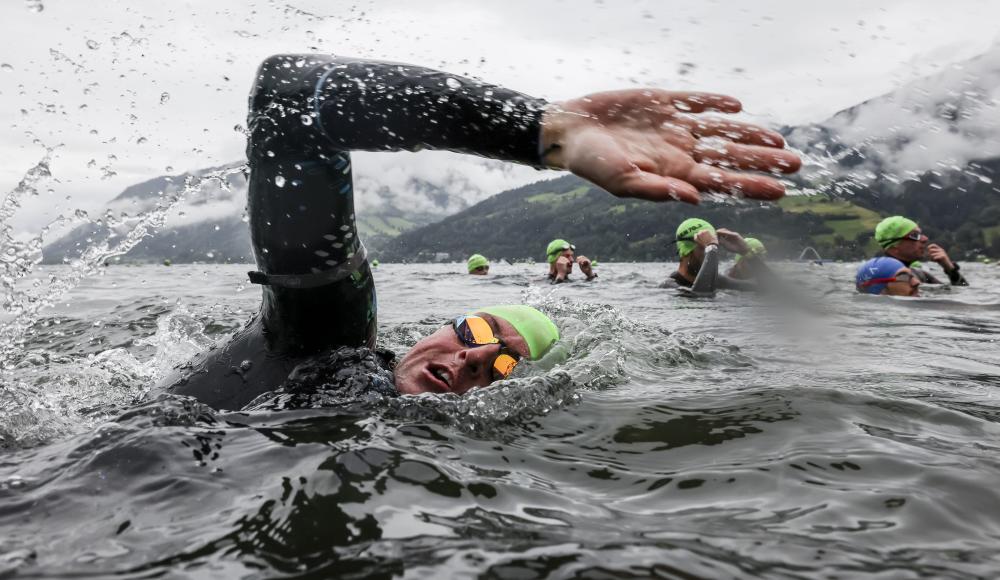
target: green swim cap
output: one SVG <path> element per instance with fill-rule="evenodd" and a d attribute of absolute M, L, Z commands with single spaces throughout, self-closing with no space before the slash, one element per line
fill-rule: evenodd
<path fill-rule="evenodd" d="M 558 329 L 554 323 L 545 315 L 535 308 L 525 305 L 502 305 L 480 308 L 475 311 L 489 314 L 507 321 L 527 342 L 531 359 L 536 360 L 544 356 L 560 337 Z"/>
<path fill-rule="evenodd" d="M 488 266 L 489 262 L 486 257 L 480 254 L 472 254 L 468 259 L 467 264 L 468 272 L 472 273 L 471 272 L 476 269 L 483 266 Z"/>
<path fill-rule="evenodd" d="M 755 238 L 749 237 L 743 238 L 751 250 L 745 255 L 746 256 L 766 256 L 767 251 L 762 242 Z M 735 261 L 738 262 L 744 257 L 743 255 L 738 255 Z"/>
<path fill-rule="evenodd" d="M 371 267 L 378 267 L 379 265 L 379 260 L 375 259 L 370 262 Z"/>
<path fill-rule="evenodd" d="M 914 261 L 910 263 L 908 267 L 912 270 L 913 269 L 919 269 L 923 267 L 923 265 L 921 261 Z"/>
<path fill-rule="evenodd" d="M 690 218 L 683 221 L 677 228 L 675 238 L 679 256 L 683 257 L 693 252 L 698 245 L 692 239 L 700 231 L 707 229 L 714 233 L 717 230 L 708 222 L 699 218 Z"/>
<path fill-rule="evenodd" d="M 557 259 L 561 251 L 568 249 L 575 250 L 575 246 L 563 239 L 555 239 L 549 243 L 546 249 L 546 254 L 548 263 L 554 263 Z"/>
<path fill-rule="evenodd" d="M 909 232 L 918 227 L 917 223 L 909 219 L 902 216 L 892 216 L 884 219 L 877 225 L 874 236 L 877 243 L 885 250 L 889 249 L 899 243 Z"/>

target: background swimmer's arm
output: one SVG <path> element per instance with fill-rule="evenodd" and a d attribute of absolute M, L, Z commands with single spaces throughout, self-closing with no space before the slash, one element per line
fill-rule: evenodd
<path fill-rule="evenodd" d="M 705 247 L 705 254 L 697 276 L 691 287 L 692 292 L 699 295 L 712 295 L 716 290 L 716 281 L 718 277 L 719 254 L 717 245 L 712 244 Z"/>
<path fill-rule="evenodd" d="M 945 270 L 946 274 L 949 278 L 951 285 L 958 286 L 969 286 L 969 284 L 959 270 L 958 265 L 953 263 L 954 268 L 950 270 Z"/>
<path fill-rule="evenodd" d="M 751 291 L 758 290 L 761 286 L 755 281 L 747 279 L 739 279 L 724 275 L 719 275 L 716 283 L 718 289 L 723 289 L 743 291 Z"/>

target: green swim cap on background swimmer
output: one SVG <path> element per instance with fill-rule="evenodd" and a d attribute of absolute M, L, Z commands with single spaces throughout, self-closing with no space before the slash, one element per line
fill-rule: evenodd
<path fill-rule="evenodd" d="M 911 231 L 918 227 L 917 223 L 909 219 L 902 216 L 892 216 L 884 219 L 877 225 L 874 236 L 877 243 L 885 250 L 889 249 L 901 242 L 904 237 Z"/>
<path fill-rule="evenodd" d="M 525 305 L 500 305 L 481 308 L 474 311 L 486 313 L 506 321 L 523 337 L 528 345 L 531 360 L 536 360 L 544 356 L 560 337 L 558 329 L 554 323 L 545 315 L 535 308 Z"/>
<path fill-rule="evenodd" d="M 676 231 L 675 239 L 679 256 L 683 257 L 693 252 L 698 245 L 692 240 L 696 234 L 701 231 L 707 229 L 714 234 L 716 230 L 709 222 L 699 218 L 688 218 L 679 225 Z"/>
<path fill-rule="evenodd" d="M 575 246 L 562 239 L 555 239 L 549 243 L 546 249 L 546 255 L 548 263 L 554 263 L 558 258 L 560 252 L 567 249 L 576 250 Z"/>
<path fill-rule="evenodd" d="M 468 258 L 467 264 L 467 268 L 470 273 L 476 269 L 485 266 L 489 266 L 489 262 L 487 258 L 482 255 L 478 254 L 474 254 Z"/>
<path fill-rule="evenodd" d="M 749 257 L 752 256 L 766 256 L 767 251 L 762 242 L 755 238 L 749 237 L 743 239 L 751 249 L 745 256 Z M 739 262 L 744 256 L 739 254 L 734 261 Z"/>

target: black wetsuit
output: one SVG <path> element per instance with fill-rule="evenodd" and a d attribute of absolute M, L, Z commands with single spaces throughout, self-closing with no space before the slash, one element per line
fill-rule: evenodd
<path fill-rule="evenodd" d="M 689 281 L 681 275 L 679 271 L 674 271 L 659 287 L 664 288 L 686 289 L 697 295 L 710 295 L 719 289 L 725 289 L 746 291 L 759 289 L 759 285 L 752 281 L 738 279 L 718 273 L 719 260 L 717 246 L 708 246 L 705 251 L 705 255 L 694 281 Z M 751 256 L 745 259 L 757 261 L 756 257 Z"/>
<path fill-rule="evenodd" d="M 921 283 L 928 284 L 942 284 L 944 283 L 928 271 L 920 267 L 913 267 L 912 262 L 907 265 L 916 276 L 920 279 Z M 949 279 L 951 285 L 956 286 L 969 286 L 968 282 L 960 272 L 958 264 L 955 262 L 955 269 L 945 272 Z"/>
<path fill-rule="evenodd" d="M 302 391 L 318 359 L 336 367 L 322 374 L 325 384 L 357 383 L 355 374 L 376 375 L 371 387 L 385 391 L 386 374 L 371 372 L 373 364 L 386 369 L 393 365 L 391 353 L 373 352 L 376 338 L 376 296 L 372 277 L 355 224 L 350 150 L 396 150 L 445 149 L 540 166 L 540 121 L 545 102 L 496 86 L 416 66 L 314 55 L 280 55 L 269 58 L 261 65 L 250 97 L 248 158 L 250 167 L 248 205 L 252 243 L 259 272 L 251 272 L 251 281 L 263 286 L 261 310 L 227 343 L 178 368 L 164 383 L 169 392 L 193 396 L 216 409 L 238 409 L 278 388 Z M 297 366 L 296 380 L 285 382 Z"/>

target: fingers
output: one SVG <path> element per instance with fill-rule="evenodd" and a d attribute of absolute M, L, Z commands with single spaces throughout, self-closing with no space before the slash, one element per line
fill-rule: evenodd
<path fill-rule="evenodd" d="M 674 122 L 684 126 L 694 136 L 699 138 L 714 137 L 721 137 L 737 143 L 782 148 L 785 144 L 783 137 L 778 132 L 748 123 L 720 119 L 702 118 L 677 118 Z"/>
<path fill-rule="evenodd" d="M 736 113 L 742 110 L 742 105 L 738 99 L 725 95 L 712 93 L 664 91 L 669 95 L 669 102 L 679 110 L 692 113 L 700 113 L 710 111 L 715 111 L 729 113 Z"/>
<path fill-rule="evenodd" d="M 801 167 L 801 161 L 797 155 L 789 151 L 764 146 L 729 143 L 716 140 L 712 142 L 700 142 L 692 149 L 692 156 L 696 161 L 733 169 L 750 170 L 778 173 L 794 173 Z"/>
<path fill-rule="evenodd" d="M 673 177 L 663 176 L 640 170 L 636 170 L 623 177 L 613 189 L 608 189 L 615 195 L 653 201 L 680 201 L 697 205 L 700 201 L 700 196 L 696 187 L 686 181 Z"/>
<path fill-rule="evenodd" d="M 735 113 L 742 110 L 742 105 L 738 99 L 727 95 L 703 92 L 670 91 L 659 89 L 631 89 L 623 91 L 612 91 L 588 95 L 585 99 L 592 103 L 601 103 L 605 105 L 612 105 L 621 110 L 640 110 L 668 112 L 672 113 L 676 110 L 692 113 L 700 113 L 710 111 L 729 113 Z M 674 111 L 664 107 L 669 105 Z"/>
<path fill-rule="evenodd" d="M 766 176 L 734 172 L 697 163 L 688 174 L 686 181 L 701 191 L 715 191 L 754 199 L 773 200 L 783 197 L 785 190 L 784 185 L 774 178 Z"/>

